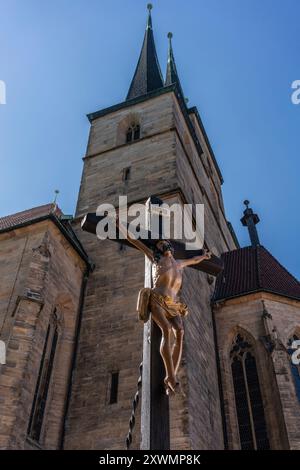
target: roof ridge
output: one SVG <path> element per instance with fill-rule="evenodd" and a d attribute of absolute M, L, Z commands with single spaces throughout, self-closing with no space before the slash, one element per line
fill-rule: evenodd
<path fill-rule="evenodd" d="M 0 230 L 1 232 L 12 228 L 24 223 L 27 223 L 36 219 L 40 217 L 47 216 L 51 214 L 55 215 L 58 219 L 63 213 L 62 210 L 56 205 L 58 204 L 51 202 L 53 203 L 49 203 L 42 205 L 33 207 L 28 209 L 4 216 L 5 217 L 0 217 Z"/>
<path fill-rule="evenodd" d="M 268 255 L 272 257 L 272 258 L 287 274 L 296 281 L 296 282 L 300 287 L 300 282 L 286 267 L 282 265 L 279 260 L 272 255 L 272 254 L 268 249 L 261 245 L 261 248 L 265 250 L 268 254 Z"/>
<path fill-rule="evenodd" d="M 28 212 L 43 208 L 47 206 L 50 206 L 55 204 L 53 203 L 46 203 L 41 205 L 32 207 L 28 209 L 26 209 L 13 213 L 8 214 L 3 216 L 0 216 L 0 220 L 5 218 L 7 217 L 11 217 L 24 214 Z"/>

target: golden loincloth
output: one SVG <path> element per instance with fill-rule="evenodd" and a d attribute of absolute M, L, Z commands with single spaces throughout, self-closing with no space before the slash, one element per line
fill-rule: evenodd
<path fill-rule="evenodd" d="M 139 315 L 139 319 L 144 322 L 148 321 L 150 314 L 150 303 L 151 301 L 156 303 L 165 310 L 166 314 L 166 318 L 169 320 L 177 316 L 181 316 L 185 317 L 188 313 L 188 309 L 186 304 L 174 300 L 169 296 L 160 294 L 156 292 L 150 288 L 142 288 L 139 293 L 137 305 L 137 310 Z"/>

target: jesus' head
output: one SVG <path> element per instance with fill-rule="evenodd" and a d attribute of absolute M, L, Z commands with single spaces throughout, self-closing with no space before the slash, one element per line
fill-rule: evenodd
<path fill-rule="evenodd" d="M 157 263 L 162 256 L 166 256 L 170 257 L 174 255 L 174 249 L 170 241 L 168 240 L 158 240 L 155 246 L 154 253 L 155 262 L 156 261 Z"/>

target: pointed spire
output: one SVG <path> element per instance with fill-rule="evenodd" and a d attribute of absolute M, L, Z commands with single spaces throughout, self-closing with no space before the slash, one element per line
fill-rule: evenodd
<path fill-rule="evenodd" d="M 257 214 L 254 214 L 252 209 L 248 207 L 250 203 L 247 199 L 246 201 L 245 199 L 244 204 L 247 207 L 244 211 L 244 215 L 241 219 L 242 225 L 248 227 L 249 234 L 252 247 L 253 246 L 261 245 L 260 244 L 259 238 L 257 230 L 256 225 L 260 220 Z"/>
<path fill-rule="evenodd" d="M 135 72 L 126 99 L 131 99 L 148 93 L 152 91 L 163 87 L 163 80 L 157 56 L 156 51 L 153 33 L 151 13 L 152 5 L 148 4 L 147 6 L 148 10 L 148 16 L 145 34 L 141 52 Z"/>
<path fill-rule="evenodd" d="M 177 84 L 178 88 L 182 95 L 182 98 L 184 98 L 183 90 L 182 89 L 177 70 L 174 56 L 172 44 L 172 39 L 173 35 L 170 31 L 167 36 L 169 40 L 168 58 L 167 63 L 166 77 L 165 82 L 165 86 L 168 86 L 172 84 Z"/>
<path fill-rule="evenodd" d="M 178 80 L 178 76 L 174 57 L 172 43 L 172 39 L 173 35 L 170 31 L 167 36 L 169 40 L 168 56 L 166 73 L 165 86 L 167 86 L 177 82 Z"/>

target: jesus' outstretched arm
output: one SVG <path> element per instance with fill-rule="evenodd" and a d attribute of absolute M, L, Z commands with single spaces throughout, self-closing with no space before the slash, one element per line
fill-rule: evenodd
<path fill-rule="evenodd" d="M 139 250 L 145 254 L 150 260 L 152 263 L 154 260 L 153 253 L 151 249 L 146 246 L 141 240 L 131 237 L 128 230 L 127 229 L 122 223 L 119 219 L 118 213 L 116 216 L 116 224 L 119 230 L 126 238 L 129 242 Z"/>
<path fill-rule="evenodd" d="M 207 260 L 211 258 L 212 254 L 209 250 L 204 250 L 204 254 L 202 255 L 196 256 L 189 259 L 182 260 L 178 260 L 177 263 L 179 264 L 180 268 L 186 268 L 184 267 L 195 265 L 200 263 L 205 260 Z"/>

